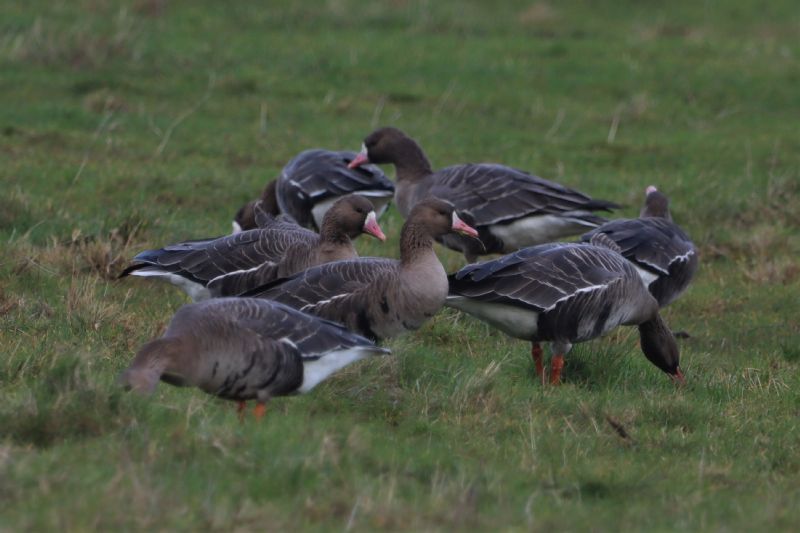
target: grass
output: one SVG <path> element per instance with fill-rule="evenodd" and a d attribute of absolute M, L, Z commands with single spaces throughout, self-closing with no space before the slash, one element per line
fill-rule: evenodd
<path fill-rule="evenodd" d="M 552 2 L 436 2 L 405 0 L 367 4 L 345 0 L 235 4 L 157 0 L 50 2 L 34 0 L 0 6 L 0 258 L 0 531 L 60 529 L 280 529 L 793 530 L 800 519 L 800 430 L 798 420 L 800 377 L 800 126 L 798 10 L 794 2 Z M 673 215 L 701 248 L 701 269 L 691 290 L 665 313 L 670 324 L 693 335 L 680 344 L 688 385 L 679 391 L 639 354 L 634 333 L 625 329 L 576 348 L 567 360 L 563 387 L 536 385 L 527 346 L 453 311 L 444 311 L 417 333 L 388 342 L 395 356 L 354 366 L 304 397 L 275 400 L 265 422 L 238 424 L 232 404 L 162 385 L 152 399 L 122 393 L 114 381 L 140 344 L 157 335 L 186 298 L 170 286 L 113 278 L 136 251 L 182 239 L 224 234 L 239 204 L 254 196 L 294 153 L 309 147 L 356 148 L 375 125 L 396 124 L 420 140 L 435 166 L 478 160 L 503 162 L 628 205 L 622 215 L 635 216 L 646 185 L 657 184 L 673 198 Z M 363 254 L 395 255 L 401 219 L 393 210 L 382 223 L 390 243 L 357 242 Z M 449 271 L 462 265 L 457 255 L 439 250 Z"/>

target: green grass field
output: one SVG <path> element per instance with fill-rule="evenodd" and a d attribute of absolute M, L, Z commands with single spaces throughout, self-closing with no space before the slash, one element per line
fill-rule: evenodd
<path fill-rule="evenodd" d="M 800 9 L 796 2 L 464 2 L 432 0 L 273 2 L 32 0 L 0 4 L 0 530 L 343 530 L 796 530 L 800 519 L 800 130 Z M 274 400 L 265 421 L 238 423 L 234 404 L 163 384 L 151 399 L 126 394 L 114 382 L 139 345 L 158 334 L 186 298 L 172 286 L 114 277 L 137 251 L 183 239 L 225 234 L 238 205 L 255 196 L 293 154 L 310 147 L 356 149 L 375 125 L 398 125 L 419 140 L 436 167 L 468 161 L 499 161 L 627 205 L 620 216 L 636 216 L 647 184 L 655 184 L 671 196 L 674 216 L 702 251 L 700 272 L 688 293 L 664 313 L 670 325 L 693 335 L 680 343 L 688 386 L 678 389 L 639 353 L 635 329 L 620 329 L 604 339 L 578 346 L 568 357 L 562 387 L 536 384 L 528 345 L 447 309 L 418 332 L 389 342 L 394 356 L 355 365 L 305 396 Z M 401 217 L 393 209 L 382 222 L 389 243 L 359 239 L 361 254 L 396 256 Z M 462 266 L 461 256 L 438 249 L 448 271 Z"/>

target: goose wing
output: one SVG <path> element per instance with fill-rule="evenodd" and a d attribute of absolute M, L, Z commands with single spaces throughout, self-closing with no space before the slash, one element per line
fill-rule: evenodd
<path fill-rule="evenodd" d="M 437 172 L 432 177 L 433 183 L 426 194 L 449 200 L 460 210 L 468 212 L 477 226 L 482 226 L 509 221 L 532 215 L 569 215 L 599 225 L 606 220 L 591 214 L 592 211 L 613 209 L 620 206 L 611 202 L 594 199 L 577 191 L 513 168 L 497 164 L 467 164 L 448 167 Z"/>
<path fill-rule="evenodd" d="M 374 349 L 375 353 L 389 353 L 389 350 L 377 347 L 369 340 L 351 332 L 337 323 L 304 313 L 284 304 L 271 300 L 252 298 L 222 298 L 203 302 L 218 307 L 221 313 L 236 321 L 239 325 L 248 329 L 267 339 L 285 340 L 296 348 L 304 360 L 315 360 L 330 352 L 357 347 Z"/>
<path fill-rule="evenodd" d="M 521 307 L 541 313 L 551 310 L 558 304 L 583 293 L 599 290 L 626 276 L 638 276 L 619 254 L 593 246 L 570 244 L 547 244 L 523 249 L 495 260 L 467 266 L 458 272 L 449 276 L 450 295 L 466 297 L 475 300 Z"/>
<path fill-rule="evenodd" d="M 311 210 L 317 203 L 360 191 L 370 191 L 369 195 L 382 195 L 390 198 L 394 193 L 394 184 L 386 176 L 380 168 L 374 165 L 366 165 L 353 169 L 348 169 L 347 164 L 356 157 L 356 153 L 347 151 L 332 151 L 316 149 L 302 152 L 290 161 L 283 169 L 277 185 L 277 197 L 281 212 L 288 214 L 304 226 L 310 226 L 312 222 Z"/>
<path fill-rule="evenodd" d="M 675 263 L 696 264 L 696 250 L 691 240 L 675 223 L 662 218 L 638 218 L 636 219 L 622 219 L 611 221 L 581 237 L 582 241 L 589 242 L 596 234 L 601 233 L 607 235 L 621 248 L 623 256 L 640 267 L 659 276 L 669 275 L 671 268 Z"/>
<path fill-rule="evenodd" d="M 188 241 L 153 250 L 147 250 L 135 256 L 131 265 L 119 277 L 124 276 L 141 269 L 166 272 L 179 275 L 192 281 L 205 285 L 216 277 L 235 272 L 245 271 L 266 263 L 278 263 L 283 257 L 289 247 L 304 243 L 310 246 L 316 241 L 317 235 L 290 222 L 275 219 L 269 228 L 245 231 L 224 237 L 199 241 Z"/>
<path fill-rule="evenodd" d="M 323 315 L 320 311 L 334 302 L 337 307 L 358 306 L 361 299 L 369 296 L 364 294 L 364 289 L 378 279 L 395 272 L 397 268 L 397 261 L 383 258 L 360 258 L 351 260 L 333 262 L 313 267 L 291 277 L 277 280 L 271 283 L 247 292 L 240 296 L 264 298 L 280 302 L 309 313 Z"/>

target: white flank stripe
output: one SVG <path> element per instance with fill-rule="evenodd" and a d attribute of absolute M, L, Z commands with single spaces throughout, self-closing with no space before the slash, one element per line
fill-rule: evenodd
<path fill-rule="evenodd" d="M 557 300 L 550 306 L 545 309 L 545 311 L 549 311 L 555 308 L 560 302 L 568 300 L 582 293 L 592 292 L 593 291 L 605 289 L 608 285 L 602 284 L 582 288 L 575 291 Z"/>
<path fill-rule="evenodd" d="M 312 308 L 329 303 L 335 300 L 349 296 L 349 293 L 343 294 L 334 296 L 328 299 L 315 302 L 306 305 L 301 308 L 300 311 L 305 311 Z"/>
<path fill-rule="evenodd" d="M 209 284 L 227 277 L 246 273 L 251 272 L 257 270 L 263 266 L 263 265 L 268 263 L 272 265 L 275 263 L 266 262 L 251 268 L 233 271 L 226 273 L 211 279 L 209 282 Z"/>

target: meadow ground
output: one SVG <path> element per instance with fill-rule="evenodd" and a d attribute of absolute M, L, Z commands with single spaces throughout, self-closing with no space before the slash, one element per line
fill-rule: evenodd
<path fill-rule="evenodd" d="M 468 2 L 419 0 L 232 3 L 137 0 L 30 1 L 0 4 L 0 530 L 89 529 L 392 529 L 795 530 L 800 522 L 800 264 L 800 10 L 795 2 Z M 388 342 L 395 356 L 356 365 L 304 397 L 275 400 L 265 421 L 238 423 L 233 404 L 162 385 L 152 399 L 123 393 L 114 382 L 139 344 L 157 335 L 186 298 L 172 286 L 113 278 L 136 251 L 178 240 L 224 234 L 238 205 L 256 194 L 293 154 L 308 147 L 355 148 L 375 125 L 395 124 L 419 139 L 436 166 L 476 160 L 500 161 L 628 205 L 620 215 L 636 216 L 645 185 L 656 184 L 672 197 L 674 217 L 697 242 L 703 263 L 692 289 L 665 313 L 670 324 L 693 335 L 680 343 L 688 386 L 678 389 L 637 351 L 635 330 L 619 329 L 609 337 L 577 347 L 567 359 L 563 386 L 536 385 L 528 347 L 456 312 L 444 311 L 417 333 Z M 382 221 L 390 242 L 358 241 L 362 254 L 396 255 L 401 218 L 393 211 Z M 439 250 L 449 271 L 463 264 L 456 254 Z"/>

